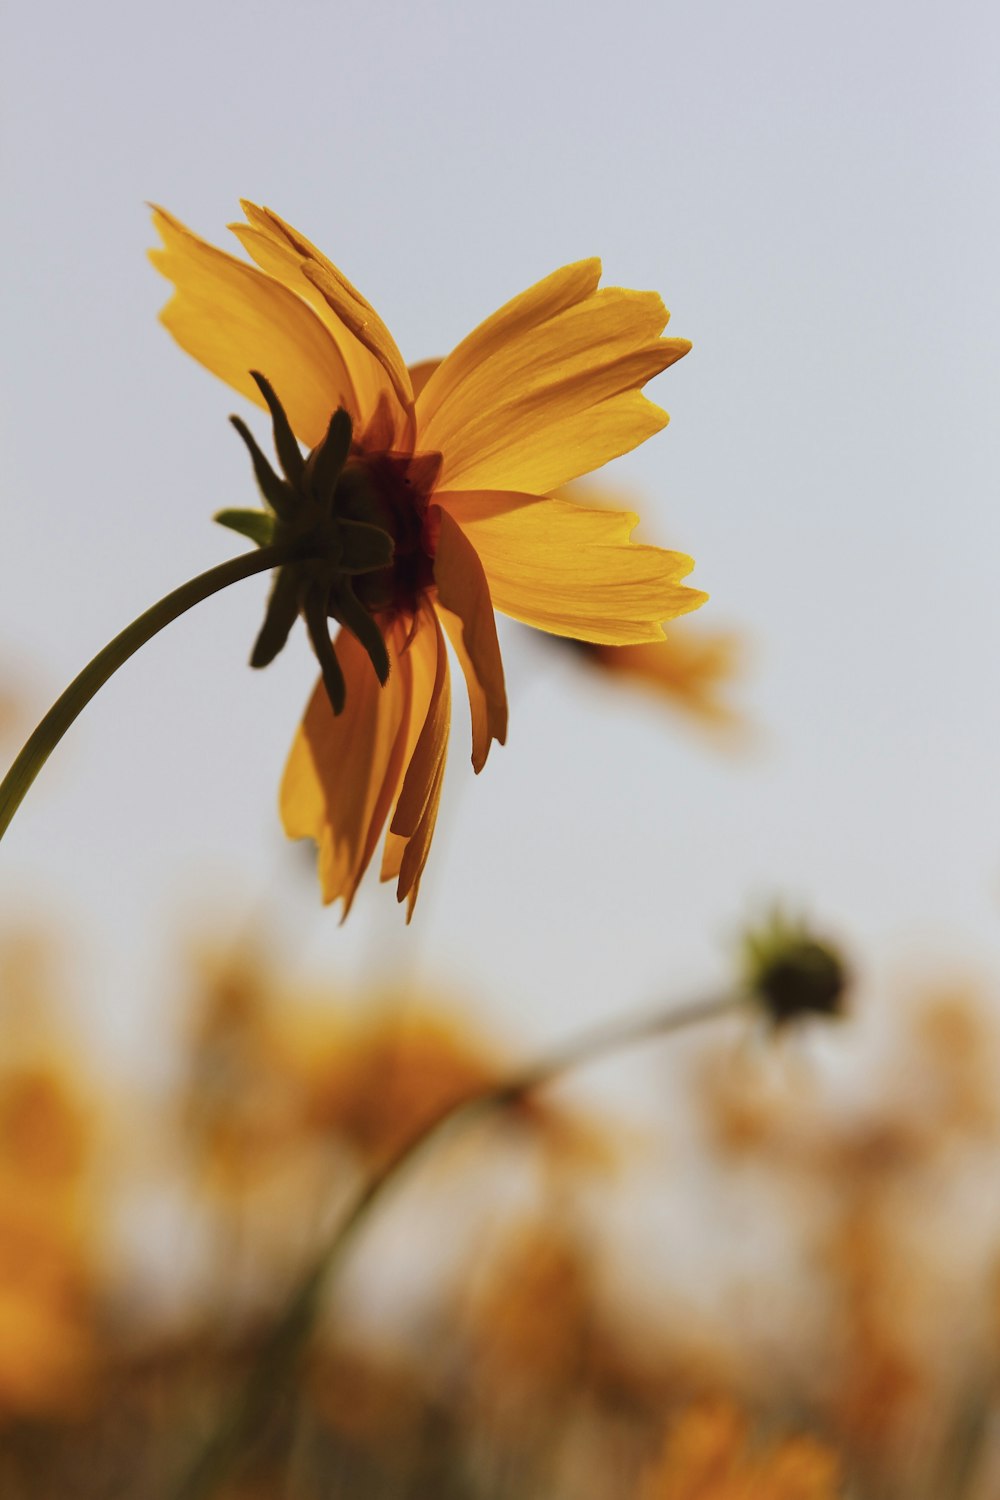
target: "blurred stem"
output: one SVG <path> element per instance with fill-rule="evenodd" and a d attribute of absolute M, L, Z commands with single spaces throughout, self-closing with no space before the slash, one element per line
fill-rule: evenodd
<path fill-rule="evenodd" d="M 284 543 L 264 547 L 230 560 L 203 573 L 172 591 L 131 623 L 93 658 L 50 708 L 24 746 L 0 786 L 0 839 L 5 831 L 46 760 L 77 717 L 110 677 L 139 649 L 176 618 L 215 593 L 246 578 L 278 567 L 301 556 L 301 544 Z"/>
<path fill-rule="evenodd" d="M 280 1400 L 313 1331 L 328 1282 L 355 1237 L 379 1201 L 429 1147 L 452 1130 L 516 1105 L 525 1097 L 569 1071 L 608 1054 L 737 1010 L 748 1003 L 746 995 L 739 991 L 607 1024 L 587 1031 L 500 1082 L 443 1108 L 399 1147 L 361 1185 L 325 1247 L 294 1290 L 266 1340 L 261 1355 L 230 1409 L 173 1491 L 174 1500 L 206 1500 L 234 1469 L 246 1444 L 250 1442 Z"/>

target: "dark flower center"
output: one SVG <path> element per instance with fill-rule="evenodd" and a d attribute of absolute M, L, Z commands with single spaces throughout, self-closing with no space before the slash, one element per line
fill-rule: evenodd
<path fill-rule="evenodd" d="M 431 494 L 440 466 L 440 455 L 406 455 L 353 452 L 343 468 L 337 487 L 336 508 L 341 517 L 374 525 L 388 533 L 394 544 L 393 560 L 387 568 L 357 577 L 355 587 L 358 601 L 373 614 L 396 616 L 415 613 L 422 595 L 433 585 L 433 560 L 437 540 L 428 514 Z"/>

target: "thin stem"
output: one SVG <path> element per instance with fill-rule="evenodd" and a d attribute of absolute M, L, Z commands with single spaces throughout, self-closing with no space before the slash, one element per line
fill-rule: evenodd
<path fill-rule="evenodd" d="M 289 562 L 301 555 L 301 543 L 280 543 L 244 554 L 206 571 L 177 588 L 148 609 L 105 646 L 77 676 L 48 711 L 22 749 L 0 786 L 0 839 L 46 760 L 83 709 L 120 666 L 163 628 L 198 603 L 234 583 Z"/>
<path fill-rule="evenodd" d="M 315 1326 L 328 1280 L 375 1206 L 424 1152 L 443 1135 L 486 1115 L 514 1106 L 529 1094 L 555 1080 L 564 1073 L 600 1057 L 736 1010 L 747 1003 L 742 992 L 718 996 L 596 1027 L 501 1081 L 444 1107 L 394 1151 L 360 1186 L 326 1245 L 292 1293 L 265 1342 L 261 1355 L 230 1409 L 173 1492 L 174 1500 L 204 1500 L 216 1490 L 237 1463 L 242 1449 L 278 1403 Z"/>

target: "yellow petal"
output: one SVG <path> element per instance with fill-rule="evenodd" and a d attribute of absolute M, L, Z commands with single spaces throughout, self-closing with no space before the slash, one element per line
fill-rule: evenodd
<path fill-rule="evenodd" d="M 390 827 L 382 870 L 383 880 L 398 873 L 397 900 L 409 898 L 408 921 L 412 911 L 435 827 L 445 766 L 450 715 L 450 687 L 445 644 L 436 615 L 429 606 L 424 606 L 417 618 L 416 629 L 409 651 L 413 654 L 413 709 L 411 716 L 408 762 L 403 784 Z M 419 722 L 417 704 L 425 698 L 427 708 L 415 740 L 413 736 Z"/>
<path fill-rule="evenodd" d="M 315 313 L 287 288 L 260 270 L 209 245 L 164 211 L 156 209 L 153 217 L 165 248 L 149 252 L 153 264 L 175 285 L 175 294 L 162 311 L 161 320 L 182 347 L 213 373 L 261 407 L 265 404 L 248 371 L 262 371 L 276 391 L 300 440 L 312 448 L 324 438 L 331 413 L 339 405 L 348 405 L 352 396 L 351 378 L 336 345 Z"/>
<path fill-rule="evenodd" d="M 324 323 L 338 347 L 350 372 L 355 401 L 348 407 L 356 426 L 364 424 L 379 404 L 387 399 L 391 405 L 393 437 L 408 426 L 408 419 L 402 410 L 391 380 L 381 361 L 333 308 L 306 271 L 308 264 L 331 265 L 316 247 L 272 212 L 244 200 L 243 205 L 249 224 L 235 223 L 229 226 L 257 264 L 309 303 Z"/>
<path fill-rule="evenodd" d="M 562 267 L 509 301 L 479 325 L 443 360 L 421 393 L 422 422 L 429 422 L 439 410 L 446 410 L 459 392 L 465 379 L 485 362 L 494 351 L 518 340 L 566 308 L 578 303 L 597 288 L 601 272 L 601 260 L 594 258 Z"/>
<path fill-rule="evenodd" d="M 461 527 L 482 562 L 495 608 L 523 622 L 552 633 L 605 644 L 624 644 L 663 639 L 661 622 L 699 607 L 708 596 L 680 583 L 694 565 L 684 554 L 632 543 L 629 539 L 638 519 L 633 513 L 581 507 L 563 499 L 480 492 L 436 496 Z"/>
<path fill-rule="evenodd" d="M 381 879 L 385 880 L 397 877 L 397 901 L 407 900 L 407 924 L 411 920 L 419 890 L 420 882 L 429 852 L 438 813 L 444 773 L 443 759 L 436 769 L 424 813 L 413 835 L 405 838 L 390 831 L 387 836 Z"/>
<path fill-rule="evenodd" d="M 310 301 L 322 300 L 338 323 L 353 339 L 357 349 L 348 357 L 352 366 L 358 364 L 361 387 L 359 394 L 372 406 L 387 381 L 404 412 L 413 406 L 413 393 L 406 365 L 394 340 L 376 311 L 328 258 L 304 236 L 273 212 L 244 200 L 241 205 L 256 235 L 247 237 L 241 226 L 232 226 L 255 259 L 261 251 L 282 262 L 300 292 L 302 279 L 311 286 Z M 261 238 L 271 244 L 272 250 L 264 252 Z M 369 366 L 361 373 L 362 364 Z"/>
<path fill-rule="evenodd" d="M 424 360 L 409 366 L 409 374 L 415 400 L 417 398 L 432 375 L 442 362 L 440 358 Z"/>
<path fill-rule="evenodd" d="M 335 646 L 346 684 L 346 706 L 341 716 L 334 716 L 323 683 L 318 684 L 297 734 L 285 770 L 280 797 L 281 813 L 286 833 L 293 838 L 311 837 L 319 846 L 319 872 L 324 901 L 343 900 L 345 918 L 369 862 L 402 779 L 407 744 L 411 680 L 410 662 L 400 659 L 392 635 L 387 640 L 391 666 L 387 687 L 381 688 L 366 652 L 348 631 L 342 629 Z"/>
<path fill-rule="evenodd" d="M 426 713 L 410 755 L 405 776 L 391 826 L 394 833 L 407 837 L 412 836 L 425 810 L 437 768 L 446 753 L 450 709 L 446 650 L 435 613 L 426 606 L 421 617 L 422 624 L 409 650 L 420 653 L 414 663 L 415 699 L 418 661 L 425 671 L 432 666 L 434 674 L 429 693 Z"/>
<path fill-rule="evenodd" d="M 472 545 L 448 512 L 440 510 L 440 530 L 434 566 L 440 616 L 460 662 L 468 686 L 472 724 L 472 764 L 477 774 L 485 765 L 492 739 L 505 744 L 507 725 L 507 705 L 503 669 L 491 597 L 483 567 Z"/>
<path fill-rule="evenodd" d="M 689 350 L 687 340 L 659 338 L 669 316 L 658 294 L 597 287 L 601 263 L 591 260 L 563 269 L 515 299 L 477 329 L 430 375 L 417 400 L 419 446 L 444 454 L 439 489 L 501 489 L 544 493 L 632 448 L 666 424 L 667 415 L 639 395 L 639 387 Z"/>

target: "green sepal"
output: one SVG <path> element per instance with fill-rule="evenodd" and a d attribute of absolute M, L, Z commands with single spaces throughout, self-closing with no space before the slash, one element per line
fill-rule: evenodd
<path fill-rule="evenodd" d="M 215 514 L 213 518 L 217 523 L 250 539 L 259 547 L 271 545 L 274 541 L 275 519 L 273 515 L 264 511 L 232 509 L 224 509 Z"/>
<path fill-rule="evenodd" d="M 381 570 L 390 566 L 394 555 L 394 543 L 390 534 L 374 524 L 356 521 L 342 520 L 338 525 L 343 548 L 341 567 L 345 573 L 357 574 Z"/>
<path fill-rule="evenodd" d="M 288 518 L 295 508 L 296 497 L 290 486 L 276 474 L 247 426 L 239 416 L 231 415 L 229 420 L 242 439 L 250 454 L 258 486 L 266 503 L 282 518 Z"/>
<path fill-rule="evenodd" d="M 301 490 L 304 481 L 305 461 L 292 430 L 286 414 L 275 392 L 265 376 L 258 371 L 251 370 L 250 374 L 261 393 L 270 411 L 273 423 L 275 446 L 281 466 L 288 481 L 295 490 Z"/>
<path fill-rule="evenodd" d="M 380 682 L 384 687 L 389 677 L 390 665 L 387 648 L 379 626 L 373 617 L 356 598 L 349 580 L 345 578 L 339 580 L 333 598 L 337 618 L 354 634 L 369 656 Z"/>
<path fill-rule="evenodd" d="M 293 567 L 284 567 L 275 575 L 263 623 L 251 654 L 250 665 L 254 668 L 262 668 L 270 664 L 283 648 L 299 613 L 300 583 Z"/>
<path fill-rule="evenodd" d="M 328 513 L 332 513 L 337 484 L 350 450 L 353 430 L 351 418 L 344 408 L 338 408 L 331 417 L 326 436 L 315 455 L 311 478 L 312 492 L 316 500 Z"/>
<path fill-rule="evenodd" d="M 346 684 L 329 633 L 329 620 L 326 604 L 326 588 L 322 585 L 314 585 L 306 590 L 304 605 L 305 623 L 320 667 L 323 680 L 334 714 L 338 715 L 343 711 L 346 700 Z"/>

